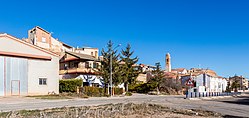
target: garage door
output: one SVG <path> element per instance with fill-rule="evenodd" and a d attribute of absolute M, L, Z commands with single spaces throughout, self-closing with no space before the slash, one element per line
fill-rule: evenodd
<path fill-rule="evenodd" d="M 27 90 L 28 82 L 27 84 L 28 76 L 28 60 L 24 58 L 5 57 L 1 57 L 0 55 L 0 62 L 2 59 L 3 64 L 5 64 L 1 70 L 1 66 L 0 68 L 0 72 L 3 73 L 2 77 L 6 79 L 4 81 L 0 81 L 0 84 L 3 84 L 6 85 L 1 88 L 3 89 L 2 93 L 8 96 L 9 95 L 27 95 Z M 1 74 L 0 76 L 1 78 Z M 2 78 L 1 80 L 3 80 Z M 4 60 L 6 61 L 3 61 Z"/>

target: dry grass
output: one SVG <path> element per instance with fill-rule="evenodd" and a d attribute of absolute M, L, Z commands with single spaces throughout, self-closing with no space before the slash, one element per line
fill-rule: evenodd
<path fill-rule="evenodd" d="M 91 118 L 95 117 L 96 118 L 100 117 L 103 118 L 117 118 L 115 117 L 122 118 L 163 118 L 170 117 L 187 118 L 198 117 L 196 118 L 217 117 L 221 117 L 221 115 L 213 112 L 204 111 L 200 110 L 179 110 L 152 104 L 137 104 L 129 103 L 127 104 L 111 104 L 96 106 L 91 106 L 73 107 L 69 107 L 57 108 L 41 110 L 25 110 L 8 112 L 0 113 L 0 118 L 8 117 L 19 118 L 32 118 L 47 117 L 52 118 L 56 117 L 56 118 L 60 117 L 65 118 L 72 118 L 76 117 L 87 118 L 91 117 Z"/>

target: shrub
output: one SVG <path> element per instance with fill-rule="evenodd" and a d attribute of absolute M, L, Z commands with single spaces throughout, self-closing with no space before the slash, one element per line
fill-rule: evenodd
<path fill-rule="evenodd" d="M 142 93 L 147 93 L 152 90 L 155 89 L 154 85 L 149 83 L 142 83 L 140 84 L 134 84 L 129 86 L 129 91 L 133 92 Z"/>
<path fill-rule="evenodd" d="M 104 88 L 92 87 L 88 86 L 84 86 L 83 89 L 83 94 L 87 95 L 88 96 L 95 97 L 99 97 L 104 96 Z"/>
<path fill-rule="evenodd" d="M 130 92 L 126 92 L 125 95 L 128 96 L 132 96 L 132 93 Z"/>
<path fill-rule="evenodd" d="M 114 88 L 114 93 L 115 95 L 119 95 L 123 94 L 123 88 Z"/>
<path fill-rule="evenodd" d="M 97 97 L 110 96 L 108 95 L 107 95 L 103 92 L 105 92 L 104 89 L 105 88 L 93 87 L 89 86 L 85 86 L 83 87 L 82 87 L 80 91 L 85 95 L 93 97 Z M 123 93 L 123 89 L 121 88 L 114 88 L 115 95 L 121 95 Z"/>
<path fill-rule="evenodd" d="M 66 80 L 59 80 L 59 91 L 60 93 L 65 92 L 72 92 L 73 93 L 77 91 L 77 87 L 81 87 L 83 83 L 83 80 L 81 79 L 68 79 Z"/>

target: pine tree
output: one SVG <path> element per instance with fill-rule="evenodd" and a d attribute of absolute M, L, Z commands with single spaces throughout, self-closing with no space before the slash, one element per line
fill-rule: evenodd
<path fill-rule="evenodd" d="M 160 83 L 164 81 L 163 80 L 165 77 L 164 71 L 162 69 L 161 71 L 161 66 L 159 62 L 155 64 L 156 66 L 156 70 L 155 70 L 151 73 L 153 73 L 153 76 L 150 82 L 154 84 L 155 87 L 156 85 L 157 93 L 158 94 L 160 94 L 159 87 L 160 89 Z"/>
<path fill-rule="evenodd" d="M 112 48 L 113 44 L 111 40 L 107 43 L 107 48 L 108 48 L 106 52 L 104 49 L 102 49 L 101 54 L 103 56 L 103 60 L 101 60 L 101 64 L 98 70 L 99 75 L 103 77 L 104 86 L 105 94 L 106 92 L 107 85 L 110 83 L 110 57 L 112 57 L 112 82 L 115 86 L 116 85 L 120 82 L 119 78 L 120 80 L 119 67 L 119 61 L 118 63 L 119 54 L 117 54 L 117 50 L 113 50 Z"/>
<path fill-rule="evenodd" d="M 132 58 L 132 56 L 134 52 L 135 51 L 131 51 L 131 45 L 129 44 L 127 44 L 127 46 L 125 50 L 122 49 L 121 54 L 122 54 L 121 59 L 122 62 L 124 62 L 121 67 L 122 82 L 123 82 L 125 87 L 125 91 L 128 92 L 128 84 L 130 84 L 134 82 L 137 77 L 139 73 L 138 70 L 135 69 L 134 64 L 136 64 L 138 61 L 138 57 L 136 57 Z"/>

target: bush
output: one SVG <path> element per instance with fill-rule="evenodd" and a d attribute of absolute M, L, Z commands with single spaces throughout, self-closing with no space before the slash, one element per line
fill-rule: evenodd
<path fill-rule="evenodd" d="M 88 86 L 84 86 L 83 89 L 82 93 L 85 95 L 93 97 L 99 97 L 104 96 L 104 88 L 92 87 Z"/>
<path fill-rule="evenodd" d="M 85 95 L 93 97 L 97 97 L 110 96 L 104 93 L 104 88 L 95 87 L 85 86 L 79 89 L 82 89 L 80 90 L 82 94 L 83 93 Z M 123 89 L 121 88 L 114 88 L 115 95 L 121 95 L 123 93 Z"/>
<path fill-rule="evenodd" d="M 59 91 L 60 93 L 65 92 L 72 92 L 73 93 L 77 91 L 77 87 L 81 87 L 83 83 L 83 80 L 81 79 L 68 79 L 66 80 L 59 80 Z"/>
<path fill-rule="evenodd" d="M 132 93 L 130 92 L 126 92 L 125 95 L 128 96 L 132 96 Z"/>
<path fill-rule="evenodd" d="M 155 89 L 155 87 L 153 84 L 147 83 L 143 83 L 141 84 L 134 84 L 129 86 L 129 91 L 133 92 L 142 93 L 149 93 L 147 92 L 151 91 Z"/>
<path fill-rule="evenodd" d="M 119 95 L 123 94 L 123 88 L 114 88 L 114 93 L 115 95 Z"/>

